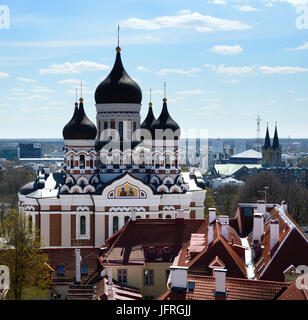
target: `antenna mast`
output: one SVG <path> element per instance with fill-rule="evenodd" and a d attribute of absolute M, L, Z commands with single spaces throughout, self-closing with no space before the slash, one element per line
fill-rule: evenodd
<path fill-rule="evenodd" d="M 259 152 L 260 149 L 260 140 L 261 128 L 260 123 L 261 125 L 261 119 L 259 115 L 258 116 L 256 120 L 257 122 L 257 133 L 256 148 Z"/>

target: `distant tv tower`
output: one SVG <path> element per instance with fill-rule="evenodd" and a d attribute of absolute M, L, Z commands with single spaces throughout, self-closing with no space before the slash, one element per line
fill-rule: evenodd
<path fill-rule="evenodd" d="M 260 140 L 261 128 L 260 123 L 261 125 L 261 120 L 262 120 L 258 114 L 257 120 L 256 118 L 257 124 L 257 134 L 256 147 L 258 151 L 260 148 Z"/>

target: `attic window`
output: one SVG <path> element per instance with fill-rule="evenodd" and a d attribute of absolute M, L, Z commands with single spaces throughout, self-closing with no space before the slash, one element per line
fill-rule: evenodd
<path fill-rule="evenodd" d="M 147 250 L 147 255 L 148 259 L 153 260 L 155 260 L 157 255 L 157 249 L 154 247 L 149 247 Z"/>
<path fill-rule="evenodd" d="M 163 247 L 162 254 L 163 260 L 165 260 L 169 261 L 171 259 L 172 255 L 172 251 L 170 247 L 165 247 L 164 249 Z"/>

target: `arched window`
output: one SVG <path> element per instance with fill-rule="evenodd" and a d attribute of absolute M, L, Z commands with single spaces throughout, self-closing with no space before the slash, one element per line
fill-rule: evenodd
<path fill-rule="evenodd" d="M 137 218 L 135 219 L 141 219 L 141 216 L 139 215 L 135 217 Z"/>
<path fill-rule="evenodd" d="M 116 216 L 114 216 L 113 219 L 113 233 L 116 233 L 118 231 L 119 223 L 119 218 Z"/>
<path fill-rule="evenodd" d="M 105 121 L 104 124 L 104 130 L 108 129 L 108 121 Z"/>
<path fill-rule="evenodd" d="M 31 214 L 28 218 L 28 224 L 29 232 L 32 233 L 32 229 L 33 223 Z"/>
<path fill-rule="evenodd" d="M 85 216 L 81 216 L 80 219 L 80 235 L 85 235 L 86 233 L 86 218 Z"/>
<path fill-rule="evenodd" d="M 170 168 L 171 163 L 171 159 L 169 154 L 166 154 L 165 157 L 165 166 L 166 168 Z"/>
<path fill-rule="evenodd" d="M 75 157 L 71 156 L 71 168 L 74 168 L 74 158 Z"/>
<path fill-rule="evenodd" d="M 166 215 L 166 219 L 171 219 L 171 215 Z"/>
<path fill-rule="evenodd" d="M 129 216 L 125 216 L 124 220 L 125 224 L 130 220 L 130 217 Z"/>
<path fill-rule="evenodd" d="M 85 157 L 86 156 L 82 155 L 80 157 L 80 169 L 84 169 L 85 167 Z"/>
<path fill-rule="evenodd" d="M 123 121 L 119 122 L 119 131 L 120 141 L 123 141 L 123 122 L 121 122 Z"/>

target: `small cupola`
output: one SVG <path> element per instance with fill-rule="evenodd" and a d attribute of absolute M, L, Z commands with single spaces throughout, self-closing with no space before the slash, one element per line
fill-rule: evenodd
<path fill-rule="evenodd" d="M 152 125 L 151 126 L 151 130 L 152 134 L 155 134 L 155 130 L 158 129 L 165 130 L 170 129 L 174 132 L 178 130 L 180 130 L 180 128 L 176 121 L 175 122 L 171 116 L 170 116 L 167 105 L 167 100 L 165 97 L 163 100 L 163 107 L 160 115 L 157 120 L 153 121 Z"/>
<path fill-rule="evenodd" d="M 95 125 L 91 122 L 85 113 L 84 108 L 83 102 L 83 98 L 80 98 L 79 109 L 76 101 L 75 108 L 73 116 L 69 123 L 64 127 L 63 132 L 63 136 L 65 140 L 91 140 L 95 139 L 97 132 Z"/>

